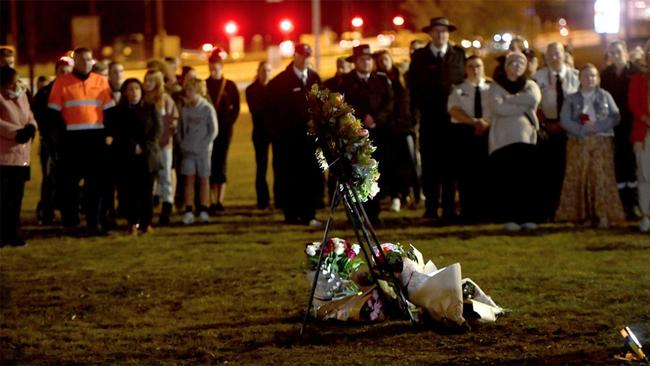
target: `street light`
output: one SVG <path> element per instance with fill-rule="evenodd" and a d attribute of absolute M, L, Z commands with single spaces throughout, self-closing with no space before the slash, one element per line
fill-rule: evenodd
<path fill-rule="evenodd" d="M 204 43 L 202 46 L 202 50 L 207 53 L 211 52 L 214 48 L 214 46 L 210 43 Z"/>
<path fill-rule="evenodd" d="M 294 25 L 292 21 L 288 19 L 284 19 L 280 21 L 279 26 L 280 29 L 282 33 L 287 34 L 291 33 L 294 29 L 295 28 Z"/>
<path fill-rule="evenodd" d="M 358 28 L 362 27 L 364 23 L 363 18 L 362 18 L 358 16 L 354 16 L 356 17 L 352 18 L 351 23 L 354 28 Z"/>
<path fill-rule="evenodd" d="M 225 24 L 224 29 L 226 33 L 228 36 L 232 36 L 236 34 L 238 31 L 238 26 L 236 22 L 234 21 L 230 21 Z"/>
<path fill-rule="evenodd" d="M 393 24 L 398 27 L 404 25 L 405 21 L 403 17 L 398 15 L 393 18 Z"/>

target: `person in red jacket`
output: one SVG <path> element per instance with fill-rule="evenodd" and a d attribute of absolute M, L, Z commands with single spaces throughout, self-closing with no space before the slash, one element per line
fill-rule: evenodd
<path fill-rule="evenodd" d="M 642 214 L 642 219 L 640 223 L 640 230 L 643 232 L 650 232 L 650 67 L 647 67 L 645 73 L 639 73 L 633 76 L 630 82 L 628 92 L 628 105 L 630 110 L 634 117 L 631 135 L 630 137 L 632 142 L 637 161 L 638 193 L 639 204 Z M 650 39 L 645 43 L 644 52 L 644 56 L 646 60 L 646 66 L 650 60 Z"/>

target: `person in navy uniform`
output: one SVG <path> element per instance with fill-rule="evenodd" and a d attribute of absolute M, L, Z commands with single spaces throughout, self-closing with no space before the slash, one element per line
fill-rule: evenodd
<path fill-rule="evenodd" d="M 459 162 L 461 162 L 459 180 L 459 197 L 462 219 L 466 222 L 473 223 L 487 218 L 488 192 L 487 184 L 488 146 L 488 133 L 491 118 L 488 106 L 490 81 L 485 79 L 483 61 L 479 56 L 473 55 L 468 57 L 465 64 L 467 77 L 462 83 L 453 87 L 448 100 L 448 111 L 452 119 L 452 123 L 456 124 L 461 132 Z"/>
<path fill-rule="evenodd" d="M 345 60 L 354 64 L 354 70 L 344 75 L 341 90 L 345 101 L 354 108 L 356 117 L 361 120 L 365 128 L 369 130 L 371 139 L 377 149 L 372 156 L 379 162 L 380 179 L 379 184 L 381 190 L 386 186 L 385 163 L 387 159 L 386 152 L 392 136 L 391 132 L 394 107 L 394 94 L 390 79 L 385 74 L 373 71 L 374 60 L 369 45 L 362 44 L 353 48 L 353 54 Z M 379 204 L 381 193 L 365 204 L 366 212 L 371 222 L 378 222 L 380 209 Z"/>
<path fill-rule="evenodd" d="M 452 126 L 447 109 L 447 100 L 452 85 L 461 83 L 464 78 L 465 53 L 463 49 L 449 42 L 449 34 L 457 29 L 447 18 L 438 17 L 431 19 L 430 24 L 421 30 L 431 36 L 431 42 L 413 52 L 408 77 L 413 112 L 420 115 L 419 135 L 422 169 L 422 186 L 426 199 L 425 218 L 438 218 L 439 202 L 442 207 L 443 219 L 455 219 L 455 171 L 457 164 L 454 153 L 456 126 Z"/>
<path fill-rule="evenodd" d="M 316 207 L 322 204 L 324 187 L 323 177 L 315 156 L 316 142 L 314 138 L 308 135 L 308 123 L 311 118 L 308 110 L 307 95 L 313 84 L 322 84 L 319 75 L 311 69 L 312 53 L 311 46 L 299 43 L 295 48 L 293 60 L 283 71 L 270 81 L 267 87 L 271 136 L 273 156 L 275 205 L 283 210 L 286 223 L 303 224 L 319 228 L 323 224 L 315 219 Z"/>

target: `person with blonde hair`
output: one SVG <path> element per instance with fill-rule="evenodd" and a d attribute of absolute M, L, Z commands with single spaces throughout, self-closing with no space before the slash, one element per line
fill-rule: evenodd
<path fill-rule="evenodd" d="M 639 73 L 633 76 L 630 81 L 628 99 L 628 106 L 634 118 L 631 135 L 631 139 L 636 158 L 637 166 L 638 192 L 638 202 L 643 217 L 640 223 L 640 231 L 645 232 L 650 231 L 650 66 L 645 73 Z M 644 52 L 646 63 L 650 62 L 650 39 L 645 43 Z"/>
<path fill-rule="evenodd" d="M 145 75 L 143 87 L 144 87 L 144 100 L 155 105 L 158 112 L 161 118 L 162 126 L 162 133 L 159 141 L 159 145 L 161 153 L 159 155 L 161 168 L 158 172 L 156 189 L 154 198 L 154 202 L 161 199 L 162 201 L 162 207 L 160 215 L 159 224 L 164 225 L 169 224 L 172 208 L 174 195 L 173 191 L 172 174 L 173 146 L 172 139 L 178 125 L 179 113 L 173 98 L 165 91 L 164 75 L 159 70 L 148 70 Z"/>
<path fill-rule="evenodd" d="M 185 176 L 184 183 L 184 194 L 185 212 L 182 218 L 182 222 L 187 225 L 194 222 L 193 206 L 195 192 L 194 188 L 197 175 L 199 179 L 200 187 L 199 194 L 200 204 L 197 210 L 199 214 L 199 220 L 203 223 L 209 223 L 208 207 L 209 201 L 209 181 L 211 170 L 211 161 L 213 142 L 218 134 L 217 114 L 214 108 L 205 98 L 207 91 L 205 80 L 191 78 L 184 81 L 185 98 L 186 100 L 182 110 L 179 137 L 181 154 L 180 173 Z"/>
<path fill-rule="evenodd" d="M 611 94 L 601 88 L 598 71 L 593 64 L 585 64 L 580 70 L 580 88 L 578 92 L 568 95 L 561 112 L 560 123 L 567 132 L 566 159 L 565 176 L 559 205 L 555 215 L 555 220 L 590 224 L 597 223 L 599 228 L 606 228 L 612 223 L 621 223 L 625 217 L 623 207 L 617 191 L 614 168 L 614 149 L 613 144 L 614 128 L 620 121 L 619 110 Z"/>

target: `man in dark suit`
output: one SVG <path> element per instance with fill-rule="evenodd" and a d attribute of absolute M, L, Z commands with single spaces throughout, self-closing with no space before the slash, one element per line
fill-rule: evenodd
<path fill-rule="evenodd" d="M 413 52 L 408 77 L 412 107 L 420 116 L 419 136 L 422 167 L 422 183 L 426 201 L 425 218 L 437 218 L 440 197 L 444 219 L 453 219 L 455 215 L 455 181 L 457 176 L 454 150 L 455 146 L 455 129 L 452 125 L 447 110 L 447 100 L 452 85 L 461 83 L 464 78 L 464 69 L 465 55 L 463 49 L 449 43 L 449 33 L 457 29 L 445 18 L 433 18 L 428 26 L 421 29 L 433 38 L 428 45 Z"/>
<path fill-rule="evenodd" d="M 307 94 L 313 84 L 320 84 L 321 80 L 318 74 L 310 69 L 312 52 L 311 48 L 305 44 L 298 44 L 295 49 L 294 59 L 287 68 L 271 80 L 267 88 L 271 122 L 270 129 L 273 153 L 274 187 L 275 204 L 283 209 L 286 223 L 305 224 L 318 228 L 323 224 L 314 218 L 317 205 L 322 204 L 324 187 L 322 175 L 315 156 L 316 143 L 313 137 L 308 136 L 308 122 L 311 118 L 308 111 Z"/>
<path fill-rule="evenodd" d="M 370 137 L 377 149 L 372 156 L 379 162 L 380 175 L 384 173 L 383 166 L 386 159 L 386 153 L 391 135 L 391 121 L 393 117 L 394 101 L 393 89 L 390 81 L 385 74 L 373 71 L 373 57 L 369 45 L 363 44 L 353 48 L 353 55 L 345 60 L 354 63 L 355 69 L 343 76 L 341 91 L 346 102 L 354 108 L 356 117 L 361 120 L 365 128 L 370 131 Z M 379 195 L 366 203 L 365 208 L 371 221 L 377 222 L 379 214 Z M 384 179 L 380 178 L 380 189 L 384 184 Z"/>

